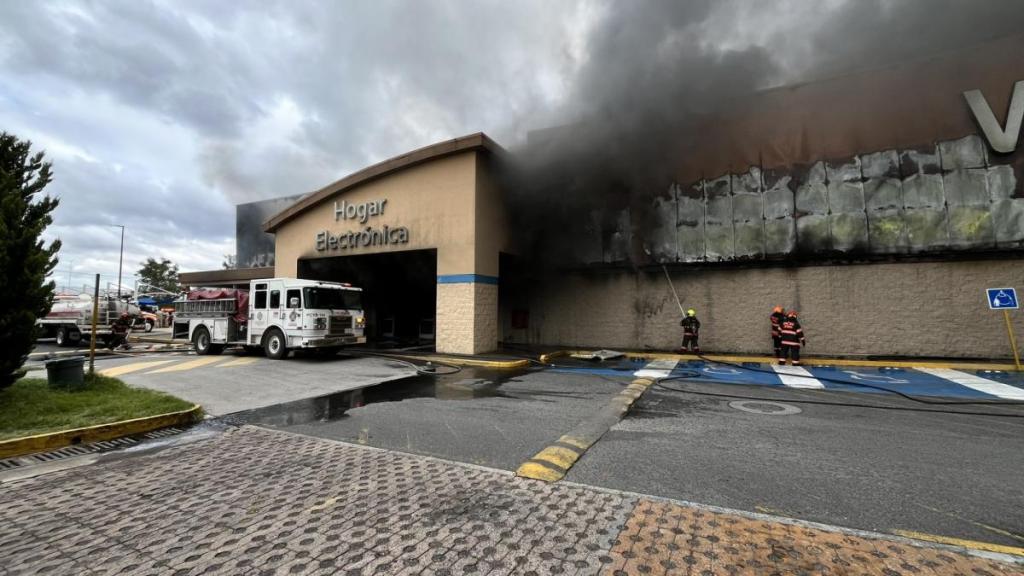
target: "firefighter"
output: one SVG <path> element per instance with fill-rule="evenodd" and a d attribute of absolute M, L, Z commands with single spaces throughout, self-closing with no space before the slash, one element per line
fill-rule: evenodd
<path fill-rule="evenodd" d="M 794 367 L 800 365 L 800 349 L 806 342 L 802 328 L 797 318 L 797 311 L 791 310 L 786 313 L 785 319 L 781 322 L 779 331 L 781 340 L 780 353 L 778 357 L 780 365 L 786 365 L 788 356 L 792 359 Z"/>
<path fill-rule="evenodd" d="M 682 319 L 680 324 L 683 328 L 684 333 L 681 351 L 686 352 L 700 353 L 699 343 L 698 342 L 700 326 L 701 322 L 697 319 L 695 309 L 687 309 L 686 316 Z M 692 351 L 690 347 L 692 343 Z"/>
<path fill-rule="evenodd" d="M 125 349 L 130 349 L 127 340 L 131 327 L 134 322 L 134 318 L 127 313 L 122 313 L 117 320 L 111 324 L 111 336 L 106 345 L 111 351 L 119 347 Z"/>
<path fill-rule="evenodd" d="M 774 353 L 776 358 L 782 358 L 781 345 L 780 326 L 786 316 L 782 306 L 775 306 L 770 316 L 771 332 Z"/>

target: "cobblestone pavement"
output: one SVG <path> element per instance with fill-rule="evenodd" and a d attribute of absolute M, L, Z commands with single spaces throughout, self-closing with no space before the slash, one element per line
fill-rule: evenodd
<path fill-rule="evenodd" d="M 146 455 L 44 475 L 0 487 L 0 574 L 547 574 L 934 574 L 993 575 L 1024 574 L 1021 566 L 935 549 L 726 514 L 567 484 L 549 484 L 517 478 L 505 472 L 463 466 L 438 460 L 244 426 L 210 439 Z"/>

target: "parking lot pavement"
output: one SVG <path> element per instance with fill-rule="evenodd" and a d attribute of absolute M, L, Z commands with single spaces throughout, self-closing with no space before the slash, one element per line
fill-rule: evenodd
<path fill-rule="evenodd" d="M 331 418 L 303 421 L 300 412 L 282 427 L 295 432 L 510 470 L 514 470 L 540 448 L 552 442 L 605 405 L 624 387 L 621 383 L 600 378 L 572 376 L 534 370 L 492 370 L 480 368 L 464 368 L 457 374 L 437 377 L 423 376 L 363 391 L 363 406 Z M 277 425 L 283 419 L 276 411 L 270 411 L 262 421 Z M 258 414 L 251 422 L 261 422 Z"/>
<path fill-rule="evenodd" d="M 162 391 L 201 405 L 208 414 L 221 415 L 371 386 L 416 375 L 415 370 L 406 364 L 385 359 L 368 357 L 295 357 L 284 360 L 271 360 L 264 357 L 227 354 L 211 356 L 198 356 L 187 354 L 164 353 L 129 357 L 109 358 L 97 362 L 97 369 L 103 374 L 119 378 L 130 385 Z"/>
<path fill-rule="evenodd" d="M 856 393 L 723 384 L 670 382 L 675 391 L 655 385 L 638 402 L 627 417 L 612 428 L 570 471 L 567 480 L 752 511 L 765 511 L 827 523 L 888 532 L 905 531 L 1024 547 L 1024 495 L 1019 476 L 1024 467 L 1024 454 L 1019 450 L 1024 427 L 1024 406 L 1006 407 L 919 404 L 899 397 L 886 398 Z M 1002 416 L 958 415 L 955 411 L 991 411 Z"/>
<path fill-rule="evenodd" d="M 574 464 L 566 480 L 751 511 L 771 510 L 790 516 L 863 529 L 912 531 L 1019 547 L 1024 529 L 1024 498 L 1018 478 L 1024 462 L 1019 446 L 1024 418 L 957 415 L 946 412 L 972 411 L 1024 416 L 1024 406 L 926 405 L 891 395 L 685 381 L 665 383 L 693 393 L 675 392 L 656 386 L 647 391 L 624 420 L 614 426 Z M 298 433 L 514 470 L 606 406 L 634 377 L 633 371 L 604 374 L 550 370 L 533 370 L 510 373 L 466 370 L 450 377 L 412 379 L 367 391 L 365 406 L 327 417 L 281 419 L 278 413 L 265 421 Z M 729 402 L 762 397 L 782 403 L 757 414 L 730 407 Z"/>
<path fill-rule="evenodd" d="M 242 427 L 190 444 L 14 482 L 0 492 L 0 565 L 5 574 L 334 574 L 571 574 L 872 574 L 901 575 L 987 574 L 994 576 L 1021 574 L 1021 566 L 1004 557 L 981 557 L 945 547 L 917 546 L 907 541 L 709 509 L 563 483 L 549 484 L 514 477 L 509 473 L 254 427 Z"/>

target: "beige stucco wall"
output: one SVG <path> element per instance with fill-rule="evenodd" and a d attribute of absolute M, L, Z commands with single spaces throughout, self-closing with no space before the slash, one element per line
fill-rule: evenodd
<path fill-rule="evenodd" d="M 474 150 L 432 160 L 404 169 L 340 192 L 309 209 L 276 230 L 276 275 L 296 276 L 299 260 L 420 249 L 435 249 L 437 254 L 437 276 L 470 275 L 498 276 L 498 252 L 507 248 L 508 236 L 505 208 L 500 186 L 493 174 L 491 155 Z M 438 351 L 471 354 L 493 351 L 497 346 L 497 285 L 465 282 L 438 284 L 436 329 Z M 323 230 L 335 235 L 365 230 L 368 226 L 380 231 L 384 226 L 409 228 L 408 243 L 317 251 L 316 236 Z M 334 201 L 359 204 L 387 199 L 382 214 L 368 217 L 367 221 L 336 219 Z"/>
<path fill-rule="evenodd" d="M 767 319 L 773 304 L 798 308 L 809 342 L 805 353 L 827 355 L 885 355 L 1007 358 L 1011 356 L 1002 313 L 988 310 L 983 289 L 1008 286 L 1024 290 L 1024 260 L 996 261 L 909 263 L 780 268 L 697 270 L 671 274 L 684 307 L 695 307 L 702 322 L 701 345 L 706 351 L 771 353 Z M 530 294 L 530 329 L 504 331 L 503 340 L 538 344 L 636 349 L 670 349 L 680 345 L 680 314 L 662 271 L 640 272 L 615 272 L 560 275 L 541 282 Z M 1010 313 L 1017 333 L 1024 335 L 1024 310 Z"/>
<path fill-rule="evenodd" d="M 469 151 L 411 167 L 341 192 L 288 222 L 275 232 L 276 273 L 281 276 L 295 276 L 298 259 L 342 256 L 408 250 L 437 248 L 437 271 L 439 275 L 472 273 L 475 266 L 475 221 L 477 152 Z M 405 226 L 410 230 L 409 242 L 405 244 L 366 247 L 318 252 L 315 248 L 315 235 L 324 229 L 334 234 L 363 230 L 368 226 L 379 228 L 385 225 L 390 227 Z M 370 217 L 365 224 L 354 220 L 335 220 L 334 200 L 358 204 L 387 198 L 383 215 Z"/>

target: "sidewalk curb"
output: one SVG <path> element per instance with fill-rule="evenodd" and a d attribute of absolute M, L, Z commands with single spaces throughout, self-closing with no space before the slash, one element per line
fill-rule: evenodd
<path fill-rule="evenodd" d="M 89 352 L 87 349 L 83 350 L 79 350 L 67 350 L 51 352 L 33 352 L 28 355 L 28 360 L 45 360 L 53 358 L 58 358 L 70 356 L 88 356 Z M 94 351 L 96 356 L 103 356 L 113 354 L 114 352 L 105 348 L 98 348 Z"/>
<path fill-rule="evenodd" d="M 968 370 L 987 370 L 1015 372 L 1016 368 L 1014 364 L 970 362 L 963 362 L 896 360 L 890 361 L 803 357 L 801 362 L 805 366 L 837 366 L 860 367 L 897 368 L 938 368 Z M 734 355 L 706 354 L 702 357 L 712 361 L 737 363 L 752 362 L 771 364 L 777 362 L 773 357 L 753 355 L 748 356 Z M 627 351 L 623 353 L 626 357 L 657 360 L 702 360 L 694 354 L 682 354 L 655 352 L 641 352 Z M 541 355 L 538 361 L 547 364 L 553 359 L 579 353 L 585 354 L 593 351 L 588 350 L 574 350 L 561 350 Z"/>
<path fill-rule="evenodd" d="M 524 368 L 530 365 L 530 360 L 525 359 L 509 360 L 487 360 L 454 356 L 429 355 L 429 356 L 406 355 L 396 354 L 385 354 L 381 353 L 376 355 L 383 358 L 391 357 L 406 360 L 415 360 L 460 366 L 478 367 L 482 367 L 502 369 L 513 369 Z"/>
<path fill-rule="evenodd" d="M 192 344 L 187 340 L 180 338 L 176 340 L 169 337 L 147 336 L 133 336 L 128 337 L 128 343 L 135 342 L 155 343 L 164 344 Z"/>
<path fill-rule="evenodd" d="M 14 457 L 37 452 L 46 451 L 77 444 L 96 442 L 145 433 L 166 427 L 191 424 L 199 420 L 202 408 L 197 404 L 190 409 L 147 417 L 68 430 L 0 441 L 0 459 Z"/>

